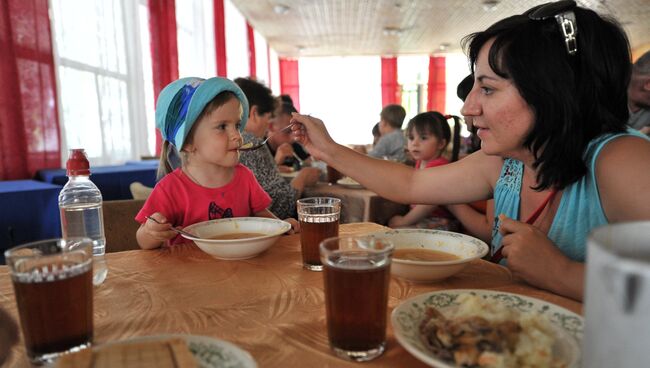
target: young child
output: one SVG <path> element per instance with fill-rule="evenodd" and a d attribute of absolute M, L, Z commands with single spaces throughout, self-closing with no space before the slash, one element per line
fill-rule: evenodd
<path fill-rule="evenodd" d="M 158 183 L 135 219 L 142 224 L 136 234 L 138 243 L 143 250 L 157 248 L 167 241 L 173 244 L 184 242 L 170 227 L 184 227 L 198 222 L 229 217 L 254 216 L 276 218 L 268 209 L 272 199 L 261 187 L 249 169 L 239 163 L 239 148 L 242 143 L 241 131 L 245 126 L 249 112 L 248 101 L 240 88 L 230 80 L 216 77 L 205 80 L 198 78 L 183 78 L 171 83 L 161 91 L 156 108 L 156 125 L 164 139 L 159 170 L 166 174 Z M 298 231 L 298 222 L 294 219 L 287 219 L 294 231 Z M 173 163 L 180 160 L 181 166 L 172 171 Z M 150 216 L 162 224 L 146 219 Z"/>
<path fill-rule="evenodd" d="M 432 111 L 419 114 L 410 120 L 406 128 L 407 138 L 407 147 L 409 152 L 415 160 L 415 169 L 418 170 L 443 165 L 450 162 L 442 156 L 451 139 L 451 130 L 446 118 L 438 112 Z M 419 227 L 436 228 L 448 230 L 455 230 L 455 221 L 452 216 L 445 208 L 432 205 L 412 205 L 410 210 L 407 214 L 394 216 L 389 221 L 388 225 L 393 228 L 417 225 Z"/>
<path fill-rule="evenodd" d="M 401 129 L 406 113 L 405 109 L 400 105 L 392 104 L 384 107 L 380 114 L 379 130 L 381 136 L 368 154 L 371 157 L 388 159 L 393 161 L 404 162 L 406 157 L 404 148 L 406 144 L 404 135 Z"/>

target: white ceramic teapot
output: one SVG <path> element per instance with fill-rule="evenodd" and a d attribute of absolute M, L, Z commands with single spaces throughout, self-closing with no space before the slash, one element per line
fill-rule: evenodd
<path fill-rule="evenodd" d="M 608 367 L 647 367 L 650 359 L 650 221 L 607 225 L 596 229 L 591 233 L 588 239 L 585 305 L 585 326 L 583 342 L 583 366 L 591 368 Z"/>

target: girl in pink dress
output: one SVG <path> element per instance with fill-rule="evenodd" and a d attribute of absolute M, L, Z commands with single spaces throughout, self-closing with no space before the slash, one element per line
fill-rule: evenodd
<path fill-rule="evenodd" d="M 417 115 L 409 121 L 406 130 L 408 151 L 415 161 L 415 169 L 420 170 L 447 164 L 449 160 L 442 156 L 451 140 L 451 130 L 446 117 L 436 111 L 429 111 Z M 442 206 L 418 204 L 414 204 L 408 213 L 392 217 L 389 221 L 388 225 L 393 228 L 400 227 L 408 227 L 431 228 L 446 230 L 458 230 L 458 224 L 451 214 Z"/>

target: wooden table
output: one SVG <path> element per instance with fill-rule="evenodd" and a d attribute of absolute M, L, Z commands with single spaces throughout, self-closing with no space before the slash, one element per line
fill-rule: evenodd
<path fill-rule="evenodd" d="M 408 210 L 408 205 L 401 204 L 391 201 L 380 196 L 374 192 L 364 188 L 344 186 L 339 184 L 317 183 L 316 185 L 304 188 L 303 197 L 308 197 L 327 196 L 341 199 L 342 204 L 341 215 L 341 223 L 372 222 L 385 225 L 392 216 L 399 214 L 405 214 Z"/>
<path fill-rule="evenodd" d="M 138 336 L 175 333 L 205 335 L 229 341 L 250 352 L 260 367 L 351 367 L 360 365 L 336 358 L 329 350 L 326 327 L 322 273 L 302 270 L 299 235 L 282 236 L 270 250 L 255 258 L 243 261 L 224 261 L 213 259 L 191 243 L 163 249 L 147 251 L 138 250 L 107 254 L 109 273 L 106 282 L 95 289 L 94 319 L 95 323 L 95 344 Z M 581 303 L 513 281 L 508 270 L 498 265 L 479 260 L 472 263 L 461 273 L 442 282 L 433 284 L 415 284 L 393 278 L 390 285 L 389 312 L 407 298 L 434 290 L 464 288 L 492 289 L 517 293 L 542 299 L 580 313 Z M 389 321 L 387 335 L 387 351 L 378 359 L 362 364 L 366 367 L 425 367 L 397 343 Z M 0 266 L 0 305 L 18 320 L 14 295 L 8 268 Z M 340 234 L 365 233 L 386 229 L 376 224 L 356 223 L 340 226 Z M 14 348 L 7 366 L 22 367 L 28 365 L 22 341 Z"/>

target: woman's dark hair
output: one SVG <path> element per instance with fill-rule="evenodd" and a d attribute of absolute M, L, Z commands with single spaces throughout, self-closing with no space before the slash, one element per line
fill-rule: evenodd
<path fill-rule="evenodd" d="M 576 55 L 569 55 L 562 35 L 554 16 L 544 20 L 530 20 L 527 15 L 516 15 L 495 23 L 485 31 L 469 35 L 462 42 L 467 49 L 473 73 L 481 48 L 490 40 L 495 39 L 488 53 L 489 65 L 496 74 L 513 82 L 522 97 L 533 110 L 535 118 L 534 126 L 524 142 L 524 146 L 532 152 L 535 158 L 534 166 L 538 171 L 538 185 L 533 189 L 542 190 L 552 187 L 561 189 L 583 177 L 587 171 L 584 155 L 589 142 L 599 135 L 624 131 L 628 115 L 626 90 L 631 71 L 629 43 L 624 32 L 615 20 L 603 18 L 591 10 L 575 7 L 574 11 L 578 30 Z"/>
<path fill-rule="evenodd" d="M 276 105 L 276 100 L 272 94 L 272 92 L 269 88 L 254 80 L 249 78 L 236 78 L 234 81 L 242 90 L 247 97 L 250 107 L 257 106 L 258 114 L 263 114 L 271 112 L 274 112 Z"/>
<path fill-rule="evenodd" d="M 406 133 L 408 134 L 414 130 L 421 135 L 432 134 L 441 140 L 445 140 L 449 144 L 452 134 L 447 120 L 453 118 L 455 122 L 454 131 L 454 140 L 452 148 L 452 156 L 451 161 L 456 161 L 458 158 L 460 142 L 460 118 L 457 116 L 444 116 L 440 113 L 435 111 L 429 111 L 417 115 L 410 120 L 409 121 L 406 128 Z"/>

